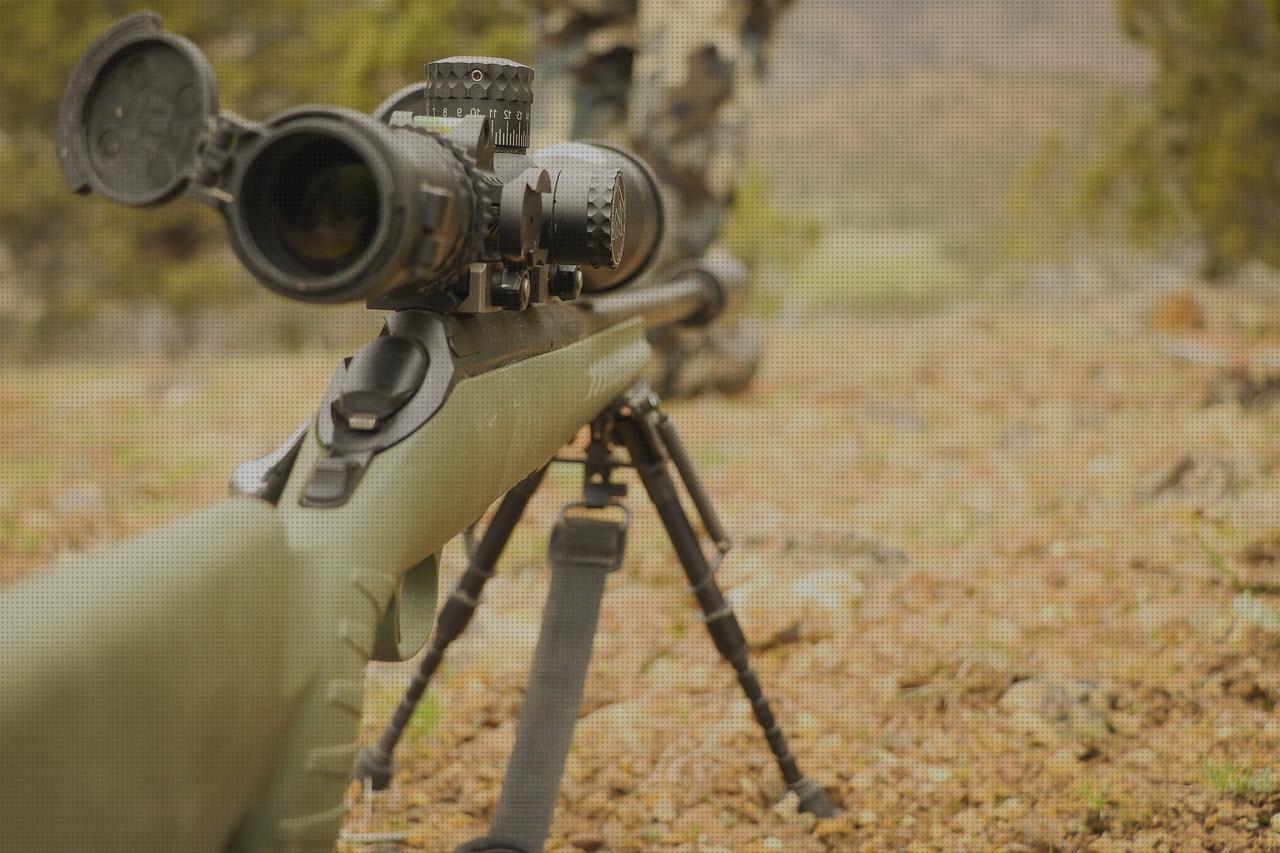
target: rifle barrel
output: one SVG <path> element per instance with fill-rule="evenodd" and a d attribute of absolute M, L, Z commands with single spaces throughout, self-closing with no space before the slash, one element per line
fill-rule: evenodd
<path fill-rule="evenodd" d="M 677 324 L 688 325 L 701 325 L 713 319 L 723 306 L 725 297 L 720 282 L 707 271 L 695 268 L 686 271 L 663 283 L 636 285 L 600 294 L 580 297 L 575 304 L 583 306 L 600 317 L 622 319 L 642 315 L 648 328 Z"/>

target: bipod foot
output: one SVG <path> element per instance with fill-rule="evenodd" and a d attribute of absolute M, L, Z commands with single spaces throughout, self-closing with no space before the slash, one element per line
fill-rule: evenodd
<path fill-rule="evenodd" d="M 455 849 L 455 853 L 530 853 L 532 852 L 503 841 L 489 838 L 481 838 L 467 842 Z"/>
<path fill-rule="evenodd" d="M 789 790 L 797 793 L 801 810 L 823 818 L 835 815 L 835 809 L 824 791 L 802 773 L 751 663 L 747 641 L 735 614 L 715 579 L 715 566 L 707 559 L 702 543 L 680 501 L 678 488 L 668 468 L 669 459 L 685 482 L 706 528 L 714 538 L 721 557 L 728 549 L 729 543 L 672 424 L 659 409 L 657 399 L 641 386 L 625 396 L 617 407 L 614 428 L 617 440 L 627 449 L 630 459 L 668 535 L 689 582 L 690 589 L 704 615 L 704 623 L 718 652 L 733 670 Z"/>
<path fill-rule="evenodd" d="M 799 799 L 799 811 L 811 814 L 818 818 L 829 818 L 837 816 L 838 811 L 823 788 L 815 782 L 807 777 L 803 777 L 797 782 L 788 786 L 788 790 L 795 793 Z"/>
<path fill-rule="evenodd" d="M 377 745 L 371 745 L 363 748 L 358 753 L 352 775 L 353 779 L 368 782 L 373 791 L 385 791 L 390 785 L 394 770 L 392 755 Z"/>

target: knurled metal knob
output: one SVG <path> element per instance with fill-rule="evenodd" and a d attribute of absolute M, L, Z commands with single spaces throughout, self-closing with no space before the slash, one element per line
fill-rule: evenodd
<path fill-rule="evenodd" d="M 552 196 L 543 201 L 543 246 L 548 249 L 551 262 L 614 269 L 622 260 L 626 222 L 624 187 L 620 170 L 577 169 L 565 168 L 557 174 Z"/>
<path fill-rule="evenodd" d="M 495 146 L 498 150 L 523 151 L 529 147 L 533 68 L 504 58 L 475 56 L 454 56 L 426 64 L 426 106 L 429 115 L 444 118 L 462 118 L 472 114 L 488 115 Z"/>

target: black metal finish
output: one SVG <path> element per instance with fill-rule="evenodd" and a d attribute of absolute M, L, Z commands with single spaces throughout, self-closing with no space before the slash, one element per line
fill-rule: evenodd
<path fill-rule="evenodd" d="M 366 432 L 373 431 L 387 418 L 403 407 L 421 386 L 428 368 L 429 359 L 425 346 L 419 341 L 407 336 L 383 335 L 371 341 L 347 364 L 338 398 L 332 404 L 332 414 L 351 429 Z"/>
<path fill-rule="evenodd" d="M 441 118 L 460 118 L 471 114 L 487 116 L 492 124 L 495 144 L 501 151 L 522 152 L 529 147 L 534 69 L 505 58 L 481 56 L 453 56 L 426 64 L 425 110 L 428 115 Z"/>
<path fill-rule="evenodd" d="M 75 67 L 61 103 L 57 121 L 58 157 L 69 187 L 78 194 L 92 190 L 122 205 L 143 206 L 164 202 L 185 190 L 205 137 L 208 121 L 218 114 L 218 92 L 212 69 L 201 51 L 188 40 L 164 31 L 159 17 L 148 11 L 126 16 L 94 42 Z"/>
<path fill-rule="evenodd" d="M 750 662 L 747 642 L 736 617 L 719 586 L 692 523 L 685 512 L 667 461 L 677 468 L 709 534 L 723 554 L 730 542 L 675 430 L 648 389 L 639 386 L 591 423 L 591 440 L 584 459 L 568 460 L 584 466 L 583 501 L 567 506 L 550 540 L 553 577 L 517 736 L 489 835 L 459 847 L 456 853 L 541 850 L 550 824 L 577 713 L 603 591 L 604 575 L 621 565 L 626 524 L 573 514 L 622 507 L 617 501 L 627 490 L 611 478 L 617 467 L 635 468 L 682 565 L 717 650 L 732 667 L 789 789 L 798 795 L 800 809 L 823 818 L 837 813 L 825 791 L 802 773 Z M 447 643 L 461 632 L 472 614 L 478 594 L 537 481 L 533 476 L 506 496 L 458 587 L 466 593 L 462 599 L 452 598 L 442 611 L 434 643 L 378 745 L 362 751 L 356 772 L 383 788 L 391 775 L 391 753 Z M 625 447 L 631 459 L 625 463 L 612 452 L 613 446 Z"/>
<path fill-rule="evenodd" d="M 820 817 L 833 816 L 835 810 L 823 791 L 802 774 L 749 660 L 748 645 L 733 610 L 720 589 L 688 517 L 681 505 L 675 483 L 666 467 L 662 443 L 655 425 L 658 415 L 655 399 L 645 388 L 628 396 L 616 410 L 615 429 L 617 438 L 625 448 L 667 532 L 705 618 L 705 624 L 720 654 L 732 666 L 774 756 L 787 786 L 801 797 L 801 807 Z"/>
<path fill-rule="evenodd" d="M 607 235 L 609 243 L 625 240 L 625 246 L 610 246 L 609 254 L 616 255 L 620 249 L 622 257 L 613 264 L 585 267 L 584 272 L 584 292 L 603 292 L 635 281 L 647 271 L 657 256 L 665 230 L 665 215 L 658 181 L 647 164 L 626 150 L 598 143 L 566 142 L 533 153 L 532 159 L 550 172 L 557 181 L 567 178 L 580 183 L 585 175 L 592 174 L 603 177 L 614 171 L 620 172 L 625 193 L 625 211 L 608 209 L 608 228 L 601 228 L 595 239 L 600 240 Z M 576 222 L 585 224 L 592 217 L 588 212 L 588 197 L 567 190 L 557 198 L 557 205 L 569 203 L 568 218 L 561 221 L 563 227 Z M 607 187 L 610 181 L 601 182 L 597 176 L 588 182 L 598 188 Z M 593 227 L 606 225 L 598 219 Z M 603 208 L 597 206 L 596 214 L 604 213 Z"/>
<path fill-rule="evenodd" d="M 705 271 L 695 269 L 661 284 L 622 288 L 602 294 L 584 295 L 572 304 L 588 308 L 599 317 L 643 315 L 649 328 L 674 324 L 689 325 L 702 325 L 715 317 L 723 300 L 719 282 Z"/>
<path fill-rule="evenodd" d="M 655 409 L 655 428 L 670 458 L 686 488 L 707 533 L 715 543 L 721 555 L 727 554 L 732 544 L 696 471 L 681 438 L 666 413 Z"/>
<path fill-rule="evenodd" d="M 392 754 L 449 645 L 463 632 L 473 615 L 485 585 L 490 578 L 511 534 L 548 469 L 543 467 L 512 488 L 504 498 L 471 557 L 467 568 L 439 613 L 430 646 L 408 686 L 397 708 L 376 744 L 360 751 L 354 774 L 354 778 L 369 779 L 375 790 L 383 790 L 389 785 L 393 770 Z"/>

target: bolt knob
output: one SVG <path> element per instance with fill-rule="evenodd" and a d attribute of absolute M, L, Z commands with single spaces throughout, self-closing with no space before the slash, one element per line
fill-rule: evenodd
<path fill-rule="evenodd" d="M 529 147 L 533 68 L 510 60 L 496 57 L 455 56 L 426 64 L 426 105 L 428 115 L 456 119 L 475 114 L 489 117 L 495 149 L 522 152 Z"/>

